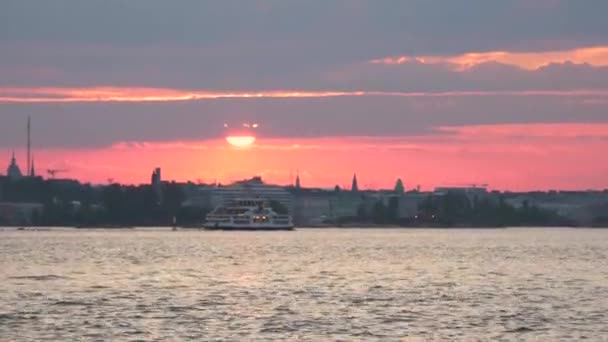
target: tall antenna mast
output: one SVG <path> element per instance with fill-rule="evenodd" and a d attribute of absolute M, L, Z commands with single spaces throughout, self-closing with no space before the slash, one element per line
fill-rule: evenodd
<path fill-rule="evenodd" d="M 29 176 L 31 176 L 31 118 L 28 114 L 27 127 L 27 167 L 26 171 Z"/>

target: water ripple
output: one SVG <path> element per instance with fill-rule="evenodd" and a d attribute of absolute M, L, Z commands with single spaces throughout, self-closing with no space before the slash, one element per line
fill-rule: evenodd
<path fill-rule="evenodd" d="M 602 340 L 608 333 L 605 323 L 608 318 L 608 230 L 508 230 L 317 230 L 280 233 L 245 234 L 216 232 L 120 231 L 1 232 L 0 247 L 0 340 L 196 340 L 238 340 L 257 341 L 280 340 L 342 341 L 361 340 L 403 341 L 538 340 L 549 341 Z"/>
<path fill-rule="evenodd" d="M 7 277 L 7 279 L 26 280 L 42 281 L 59 280 L 63 280 L 70 279 L 69 277 L 50 274 L 48 275 L 39 275 L 17 276 L 11 276 Z"/>

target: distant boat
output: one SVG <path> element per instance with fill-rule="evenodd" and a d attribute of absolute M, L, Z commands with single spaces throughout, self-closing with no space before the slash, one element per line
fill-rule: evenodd
<path fill-rule="evenodd" d="M 204 228 L 208 230 L 265 230 L 269 231 L 294 230 L 294 225 L 291 216 L 286 214 L 278 214 L 268 205 L 267 201 L 260 199 L 252 199 L 244 198 L 232 200 L 228 205 L 221 205 L 207 215 Z"/>

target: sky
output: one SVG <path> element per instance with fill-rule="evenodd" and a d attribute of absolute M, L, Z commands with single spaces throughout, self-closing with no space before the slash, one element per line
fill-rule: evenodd
<path fill-rule="evenodd" d="M 25 170 L 25 126 L 28 115 L 32 118 L 34 157 L 38 173 L 47 177 L 46 169 L 66 170 L 58 175 L 95 183 L 114 181 L 137 184 L 149 182 L 153 167 L 162 167 L 164 180 L 227 183 L 259 174 L 270 183 L 290 184 L 298 173 L 303 186 L 327 187 L 348 186 L 355 172 L 363 188 L 391 188 L 400 177 L 407 188 L 485 184 L 497 190 L 608 189 L 608 20 L 608 2 L 601 0 L 457 0 L 331 0 L 170 1 L 152 0 L 57 0 L 53 1 L 7 0 L 0 2 L 0 155 L 7 165 L 13 150 Z M 233 147 L 224 139 L 243 123 L 255 124 L 256 143 L 246 148 Z"/>

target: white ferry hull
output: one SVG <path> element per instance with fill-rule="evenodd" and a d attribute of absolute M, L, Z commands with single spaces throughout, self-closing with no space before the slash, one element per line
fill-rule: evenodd
<path fill-rule="evenodd" d="M 209 230 L 214 230 L 237 231 L 290 231 L 295 229 L 293 225 L 245 225 L 246 224 L 241 225 L 230 223 L 221 223 L 213 224 L 205 223 L 204 229 Z"/>

